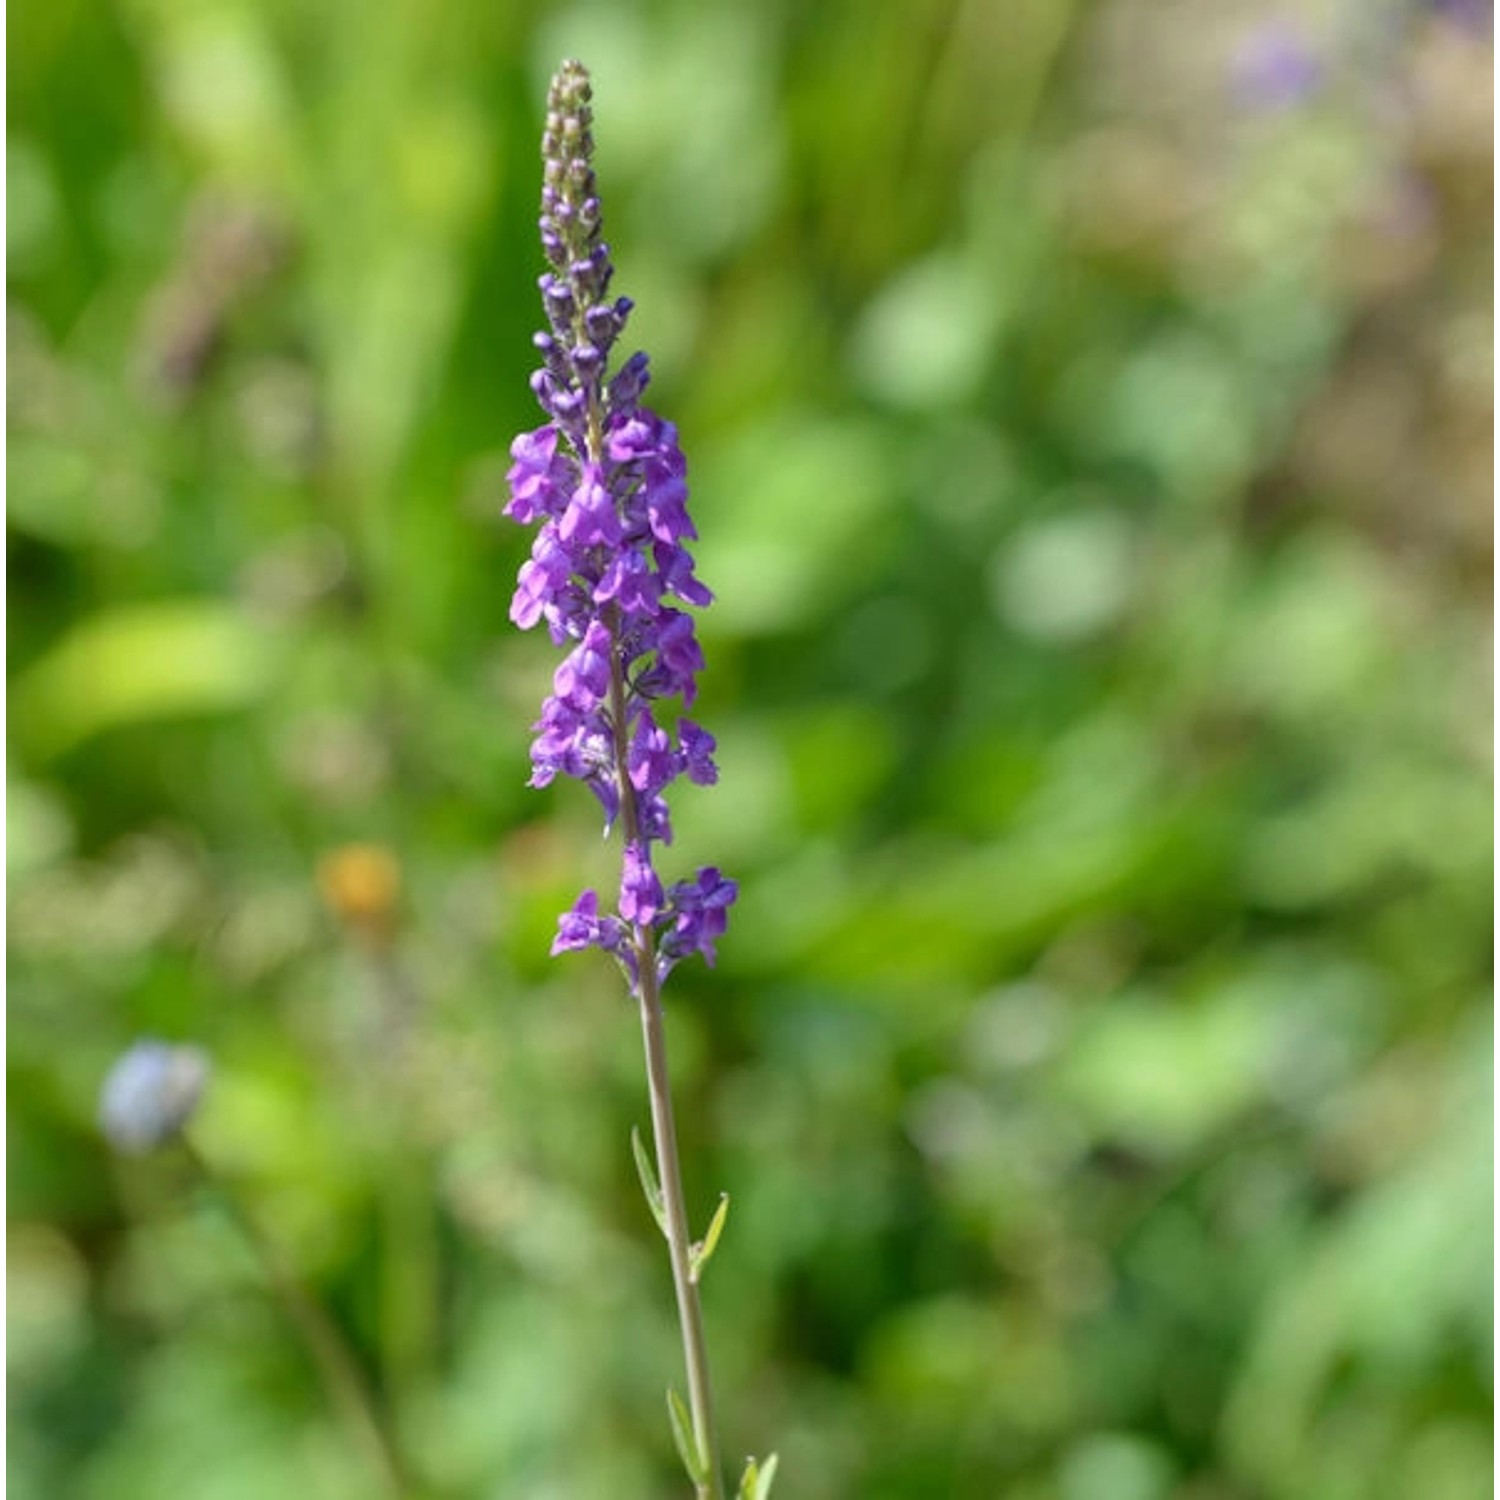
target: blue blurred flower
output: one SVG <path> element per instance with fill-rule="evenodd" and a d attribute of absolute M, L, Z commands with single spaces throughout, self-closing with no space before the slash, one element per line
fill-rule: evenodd
<path fill-rule="evenodd" d="M 143 1154 L 168 1142 L 183 1129 L 196 1109 L 209 1078 L 210 1066 L 206 1053 L 195 1047 L 144 1039 L 132 1045 L 113 1065 L 100 1091 L 99 1122 L 104 1135 L 116 1149 L 129 1154 Z"/>

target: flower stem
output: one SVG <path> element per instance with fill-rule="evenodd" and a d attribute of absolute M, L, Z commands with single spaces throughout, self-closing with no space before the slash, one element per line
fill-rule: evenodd
<path fill-rule="evenodd" d="M 183 1143 L 198 1174 L 216 1193 L 261 1266 L 270 1289 L 303 1344 L 322 1381 L 330 1401 L 356 1445 L 379 1476 L 383 1490 L 396 1500 L 404 1500 L 414 1493 L 402 1459 L 378 1412 L 374 1396 L 356 1359 L 329 1314 L 305 1286 L 273 1240 L 231 1188 L 189 1141 Z"/>
<path fill-rule="evenodd" d="M 690 1269 L 690 1237 L 687 1225 L 668 1072 L 663 1012 L 654 973 L 654 954 L 643 953 L 639 999 L 658 1166 L 668 1229 L 668 1242 L 682 1332 L 695 1437 L 708 1474 L 707 1483 L 699 1486 L 700 1500 L 718 1500 L 722 1493 L 719 1459 L 712 1407 L 712 1396 L 698 1288 Z"/>
<path fill-rule="evenodd" d="M 654 934 L 649 924 L 634 924 L 634 941 L 638 972 L 637 988 L 658 1170 L 666 1222 L 666 1232 L 683 1343 L 694 1437 L 708 1477 L 697 1485 L 698 1500 L 721 1500 L 723 1489 L 704 1331 L 698 1288 L 691 1271 L 691 1241 L 684 1199 L 670 1082 Z M 638 808 L 627 768 L 627 738 L 624 677 L 618 645 L 618 622 L 611 612 L 610 628 L 615 645 L 611 652 L 610 706 L 624 835 L 627 841 L 636 842 L 639 832 Z"/>

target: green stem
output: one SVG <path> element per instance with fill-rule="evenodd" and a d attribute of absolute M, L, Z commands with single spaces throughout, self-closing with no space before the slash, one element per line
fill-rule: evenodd
<path fill-rule="evenodd" d="M 691 1240 L 684 1199 L 667 1056 L 654 934 L 649 924 L 634 925 L 634 944 L 639 975 L 637 987 L 658 1170 L 665 1212 L 668 1245 L 682 1335 L 695 1440 L 707 1471 L 707 1481 L 697 1485 L 698 1500 L 721 1500 L 723 1491 L 704 1330 L 697 1285 L 691 1273 Z M 624 836 L 630 843 L 639 840 L 639 819 L 634 790 L 627 772 L 628 739 L 623 672 L 618 644 L 618 615 L 610 610 L 611 654 L 610 705 Z"/>
<path fill-rule="evenodd" d="M 309 1292 L 279 1248 L 231 1188 L 190 1143 L 183 1143 L 199 1175 L 216 1193 L 261 1266 L 271 1290 L 303 1344 L 322 1381 L 330 1401 L 356 1445 L 379 1476 L 383 1490 L 397 1500 L 405 1500 L 413 1491 L 403 1461 L 378 1413 L 375 1399 L 363 1372 L 339 1330 L 319 1301 Z"/>

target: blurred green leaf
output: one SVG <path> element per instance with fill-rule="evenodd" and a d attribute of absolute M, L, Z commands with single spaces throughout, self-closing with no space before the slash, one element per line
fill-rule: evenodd
<path fill-rule="evenodd" d="M 207 601 L 173 601 L 124 607 L 95 614 L 71 630 L 15 682 L 16 731 L 29 752 L 41 760 L 58 755 L 88 737 L 115 728 L 182 716 L 240 711 L 259 699 L 273 682 L 278 647 L 268 631 L 231 606 Z"/>

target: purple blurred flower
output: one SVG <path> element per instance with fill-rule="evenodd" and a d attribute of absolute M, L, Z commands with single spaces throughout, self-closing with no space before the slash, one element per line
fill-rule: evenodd
<path fill-rule="evenodd" d="M 1450 20 L 1455 24 L 1477 36 L 1492 37 L 1494 26 L 1494 15 L 1493 0 L 1429 0 L 1431 9 Z"/>
<path fill-rule="evenodd" d="M 638 403 L 649 379 L 646 356 L 635 353 L 609 378 L 610 356 L 631 311 L 630 299 L 608 297 L 613 270 L 592 168 L 590 88 L 586 70 L 571 60 L 552 79 L 543 145 L 542 246 L 550 267 L 539 283 L 549 328 L 533 340 L 543 360 L 531 383 L 548 421 L 513 442 L 506 516 L 540 528 L 530 557 L 520 570 L 509 614 L 523 630 L 545 621 L 554 644 L 569 647 L 534 730 L 532 786 L 547 786 L 559 773 L 585 782 L 604 808 L 606 835 L 618 819 L 626 837 L 618 915 L 600 914 L 597 894 L 587 891 L 561 919 L 553 953 L 594 946 L 615 954 L 635 983 L 641 956 L 660 950 L 659 973 L 690 951 L 710 960 L 738 888 L 711 867 L 665 891 L 653 863 L 653 845 L 670 842 L 671 828 L 665 790 L 681 774 L 702 785 L 717 780 L 713 737 L 687 719 L 678 721 L 676 743 L 656 715 L 664 699 L 693 703 L 704 662 L 691 615 L 664 603 L 668 597 L 699 608 L 712 601 L 684 544 L 698 536 L 687 511 L 686 465 L 674 426 Z"/>
<path fill-rule="evenodd" d="M 116 1149 L 127 1154 L 143 1154 L 172 1140 L 186 1125 L 201 1099 L 210 1071 L 207 1055 L 196 1047 L 170 1044 L 154 1039 L 144 1039 L 132 1045 L 113 1065 L 102 1086 L 99 1105 L 99 1121 L 102 1132 Z"/>
<path fill-rule="evenodd" d="M 1322 87 L 1326 72 L 1325 65 L 1300 28 L 1282 19 L 1264 21 L 1244 38 L 1237 49 L 1230 68 L 1236 94 L 1248 108 L 1275 111 L 1291 108 L 1308 100 Z"/>

